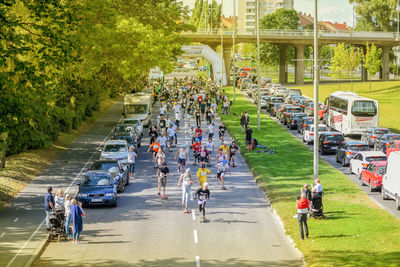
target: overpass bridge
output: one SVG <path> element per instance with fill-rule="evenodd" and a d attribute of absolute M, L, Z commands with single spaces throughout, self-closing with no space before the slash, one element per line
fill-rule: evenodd
<path fill-rule="evenodd" d="M 280 83 L 287 83 L 286 47 L 293 46 L 296 52 L 295 69 L 295 80 L 296 84 L 304 84 L 304 51 L 305 47 L 309 46 L 313 47 L 314 33 L 309 30 L 263 30 L 260 30 L 260 43 L 270 43 L 278 46 L 280 58 L 279 79 Z M 325 45 L 343 43 L 364 47 L 367 42 L 374 44 L 382 49 L 382 61 L 381 76 L 382 80 L 389 80 L 389 67 L 390 63 L 389 54 L 392 48 L 400 45 L 399 36 L 396 32 L 341 32 L 319 31 L 319 48 Z M 181 33 L 181 36 L 186 38 L 193 42 L 209 45 L 214 51 L 221 42 L 223 38 L 223 45 L 225 69 L 231 70 L 230 53 L 233 42 L 233 31 L 217 29 L 208 30 L 200 29 L 196 32 L 187 32 Z M 238 30 L 235 36 L 235 43 L 255 43 L 257 39 L 256 31 Z M 367 80 L 367 75 L 366 70 L 362 70 L 362 80 Z"/>

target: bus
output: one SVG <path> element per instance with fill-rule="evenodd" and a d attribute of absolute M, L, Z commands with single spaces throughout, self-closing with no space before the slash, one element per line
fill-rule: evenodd
<path fill-rule="evenodd" d="M 143 126 L 147 127 L 150 123 L 150 117 L 152 105 L 151 104 L 151 95 L 146 93 L 137 93 L 135 94 L 129 94 L 125 95 L 124 100 L 124 104 L 122 113 L 125 118 L 132 118 L 140 120 Z"/>
<path fill-rule="evenodd" d="M 325 101 L 325 105 L 327 106 L 327 110 L 324 116 L 325 122 L 330 128 L 340 132 L 347 136 L 352 135 L 360 135 L 369 128 L 374 127 L 378 127 L 379 117 L 378 101 L 363 97 L 353 92 L 341 91 L 336 91 L 329 96 Z"/>

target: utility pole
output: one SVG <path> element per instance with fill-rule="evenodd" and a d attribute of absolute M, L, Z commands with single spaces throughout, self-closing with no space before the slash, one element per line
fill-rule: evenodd
<path fill-rule="evenodd" d="M 207 5 L 205 7 L 205 18 L 204 23 L 205 27 L 204 28 L 205 34 L 207 34 L 207 12 L 208 4 L 208 0 L 203 4 Z"/>
<path fill-rule="evenodd" d="M 235 50 L 235 46 L 236 28 L 236 0 L 233 0 L 233 39 L 233 103 L 235 103 L 236 99 L 236 77 L 235 60 L 236 60 L 235 55 L 236 51 Z M 230 74 L 230 69 L 229 72 Z"/>
<path fill-rule="evenodd" d="M 224 64 L 223 55 L 224 51 L 223 44 L 223 18 L 222 20 L 223 14 L 223 0 L 221 0 L 221 82 L 220 87 L 221 85 L 221 91 L 223 88 L 223 68 Z"/>
<path fill-rule="evenodd" d="M 256 0 L 256 16 L 257 24 L 256 22 L 257 40 L 257 62 L 258 60 L 257 67 L 257 126 L 259 131 L 261 129 L 260 122 L 260 109 L 261 111 L 260 102 L 260 74 L 261 76 L 260 68 L 261 70 L 260 63 L 260 38 L 259 19 L 259 0 Z"/>
<path fill-rule="evenodd" d="M 319 148 L 318 150 L 319 131 L 318 127 L 319 123 L 319 119 L 318 92 L 319 78 L 318 71 L 319 73 L 318 40 L 318 17 L 317 8 L 318 10 L 317 0 L 314 0 L 315 17 L 314 18 L 314 163 L 313 170 L 314 178 L 314 182 L 318 178 L 319 174 Z"/>

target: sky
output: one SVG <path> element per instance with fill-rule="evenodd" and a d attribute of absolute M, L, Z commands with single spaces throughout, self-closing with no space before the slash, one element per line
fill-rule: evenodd
<path fill-rule="evenodd" d="M 318 16 L 319 20 L 335 22 L 341 22 L 339 23 L 347 22 L 348 25 L 352 26 L 353 20 L 353 16 L 352 5 L 349 4 L 349 0 L 318 0 Z M 309 13 L 314 16 L 314 0 L 294 0 L 295 10 L 307 13 Z M 224 15 L 229 16 L 233 15 L 233 0 L 224 0 Z M 192 8 L 194 5 L 195 0 L 182 0 L 184 4 L 189 6 Z M 216 1 L 220 3 L 221 0 Z"/>

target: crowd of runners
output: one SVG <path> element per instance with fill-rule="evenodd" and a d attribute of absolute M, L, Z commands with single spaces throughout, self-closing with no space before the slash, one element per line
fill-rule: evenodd
<path fill-rule="evenodd" d="M 159 81 L 149 85 L 153 98 L 153 110 L 156 110 L 157 116 L 153 119 L 149 128 L 150 144 L 147 151 L 152 153 L 152 158 L 156 175 L 158 179 L 158 196 L 164 200 L 168 199 L 166 192 L 167 181 L 170 170 L 167 164 L 167 158 L 172 159 L 177 162 L 177 170 L 179 174 L 178 187 L 182 187 L 182 209 L 184 213 L 190 213 L 189 202 L 191 198 L 197 199 L 202 222 L 206 222 L 205 213 L 206 202 L 210 197 L 210 193 L 208 179 L 214 177 L 220 181 L 222 190 L 226 190 L 225 181 L 227 175 L 231 175 L 231 167 L 235 167 L 235 156 L 240 147 L 233 140 L 229 145 L 225 139 L 227 130 L 223 123 L 216 124 L 217 107 L 222 107 L 222 113 L 229 113 L 230 102 L 224 91 L 219 89 L 215 84 L 210 81 L 181 79 L 174 79 L 163 83 Z M 196 180 L 199 187 L 192 195 L 192 187 L 196 187 Z M 217 167 L 215 175 L 209 168 L 213 166 Z M 183 139 L 178 146 L 178 132 Z M 190 170 L 192 164 L 195 171 Z"/>

